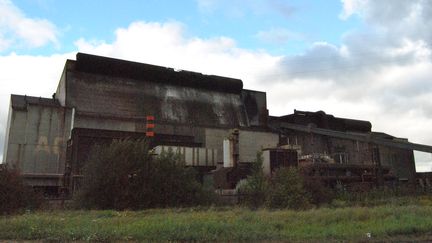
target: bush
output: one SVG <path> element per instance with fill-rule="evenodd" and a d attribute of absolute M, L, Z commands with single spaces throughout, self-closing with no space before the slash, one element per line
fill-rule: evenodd
<path fill-rule="evenodd" d="M 0 214 L 8 214 L 15 213 L 21 210 L 26 209 L 37 209 L 41 207 L 43 203 L 43 197 L 40 195 L 34 192 L 33 188 L 25 185 L 18 171 L 13 169 L 9 169 L 5 167 L 0 167 Z"/>
<path fill-rule="evenodd" d="M 303 182 L 304 188 L 309 199 L 311 203 L 317 206 L 324 204 L 331 203 L 334 198 L 335 198 L 335 194 L 333 190 L 327 187 L 323 184 L 323 182 L 318 179 L 303 177 Z"/>
<path fill-rule="evenodd" d="M 263 162 L 262 153 L 258 152 L 256 156 L 256 160 L 253 162 L 251 170 L 251 175 L 247 177 L 247 179 L 241 182 L 238 187 L 237 191 L 240 196 L 240 203 L 246 206 L 253 208 L 257 208 L 265 204 L 266 196 L 268 189 L 268 183 L 266 178 L 263 172 Z"/>
<path fill-rule="evenodd" d="M 283 208 L 298 209 L 302 209 L 306 208 L 310 206 L 309 199 L 307 193 L 304 188 L 303 179 L 296 168 L 292 167 L 286 168 L 281 168 L 276 171 L 271 180 L 269 193 L 267 201 L 267 205 L 271 208 Z"/>
<path fill-rule="evenodd" d="M 237 190 L 240 196 L 240 203 L 251 208 L 257 208 L 265 205 L 270 208 L 281 208 L 302 209 L 310 207 L 310 203 L 319 204 L 326 201 L 331 200 L 326 198 L 330 195 L 325 195 L 327 192 L 323 185 L 316 181 L 309 181 L 303 180 L 303 178 L 297 169 L 292 167 L 288 168 L 280 168 L 272 175 L 271 180 L 264 175 L 262 163 L 263 163 L 262 153 L 257 153 L 256 159 L 252 165 L 251 175 L 244 180 L 239 182 Z"/>
<path fill-rule="evenodd" d="M 156 157 L 152 155 L 147 140 L 114 140 L 109 146 L 95 145 L 83 169 L 83 182 L 76 198 L 78 207 L 105 209 L 137 209 L 157 207 L 180 206 L 189 206 L 207 203 L 212 196 L 203 189 L 201 185 L 196 179 L 196 171 L 192 168 L 186 168 L 179 162 L 179 158 L 172 153 L 166 153 Z"/>
<path fill-rule="evenodd" d="M 140 178 L 145 179 L 138 183 L 142 185 L 147 184 L 148 190 L 139 198 L 143 198 L 145 202 L 142 206 L 147 207 L 186 206 L 192 206 L 210 204 L 213 199 L 213 191 L 208 190 L 204 190 L 203 185 L 198 180 L 198 175 L 196 170 L 191 167 L 185 167 L 180 161 L 179 156 L 171 152 L 166 152 L 155 158 L 150 165 L 154 168 L 151 174 L 144 175 Z M 152 200 L 147 199 L 152 198 Z"/>

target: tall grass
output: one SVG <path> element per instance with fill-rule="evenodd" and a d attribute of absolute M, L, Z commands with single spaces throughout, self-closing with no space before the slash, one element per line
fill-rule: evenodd
<path fill-rule="evenodd" d="M 156 209 L 141 211 L 63 211 L 28 213 L 21 215 L 4 217 L 0 217 L 0 240 L 14 239 L 29 240 L 35 239 L 54 240 L 139 240 L 159 241 L 164 240 L 230 241 L 271 240 L 293 240 L 297 241 L 314 240 L 367 240 L 369 233 L 372 239 L 380 240 L 391 239 L 401 236 L 415 237 L 420 236 L 428 236 L 432 230 L 432 204 L 424 206 L 416 205 L 399 206 L 395 205 L 369 208 L 360 207 L 340 208 L 335 209 L 329 208 L 312 209 L 305 211 L 277 210 L 271 211 L 262 209 L 254 211 L 242 208 L 172 209 Z"/>

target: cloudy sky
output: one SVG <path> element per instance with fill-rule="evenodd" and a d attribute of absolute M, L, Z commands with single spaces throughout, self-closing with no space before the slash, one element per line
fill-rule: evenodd
<path fill-rule="evenodd" d="M 271 116 L 292 113 L 294 109 L 314 111 L 321 110 L 336 116 L 370 120 L 375 130 L 406 138 L 413 142 L 432 145 L 432 1 L 428 0 L 253 0 L 208 0 L 170 1 L 166 0 L 126 1 L 110 1 L 0 0 L 0 160 L 2 155 L 10 93 L 49 97 L 54 92 L 66 59 L 73 59 L 78 51 L 211 74 L 233 77 L 243 79 L 245 88 L 266 91 Z M 432 154 L 416 153 L 418 171 L 432 171 Z"/>

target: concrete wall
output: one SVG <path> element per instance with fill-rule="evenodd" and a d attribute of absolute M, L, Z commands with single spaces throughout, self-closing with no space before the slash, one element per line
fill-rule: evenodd
<path fill-rule="evenodd" d="M 146 133 L 146 119 L 126 119 L 114 118 L 109 116 L 105 117 L 97 116 L 81 115 L 77 111 L 74 121 L 73 128 L 78 128 L 99 129 L 116 131 L 137 132 Z M 201 127 L 181 125 L 162 123 L 156 120 L 154 123 L 156 127 L 153 129 L 156 134 L 165 134 L 176 135 L 193 136 L 196 143 L 205 144 L 205 128 Z"/>
<path fill-rule="evenodd" d="M 66 61 L 66 64 L 60 78 L 58 86 L 56 92 L 56 98 L 59 102 L 62 107 L 66 106 L 66 81 L 67 75 L 66 77 L 67 71 L 67 67 L 68 65 Z"/>
<path fill-rule="evenodd" d="M 249 125 L 254 126 L 265 126 L 267 123 L 267 119 L 268 113 L 266 99 L 266 93 L 264 92 L 249 90 L 243 90 L 241 95 L 242 99 L 247 115 Z"/>
<path fill-rule="evenodd" d="M 205 131 L 205 142 L 204 146 L 207 148 L 216 149 L 218 150 L 217 157 L 217 161 L 219 162 L 223 162 L 223 140 L 228 137 L 230 133 L 230 129 L 222 129 L 206 128 Z"/>
<path fill-rule="evenodd" d="M 26 109 L 12 109 L 9 130 L 9 137 L 7 150 L 6 163 L 16 167 L 24 174 L 62 174 L 64 170 L 64 163 L 66 154 L 67 128 L 70 122 L 70 112 L 60 107 L 32 105 L 28 104 Z"/>
<path fill-rule="evenodd" d="M 225 93 L 214 91 L 197 89 L 189 87 L 176 86 L 123 78 L 110 77 L 73 71 L 69 71 L 67 75 L 67 94 L 66 99 L 68 107 L 75 107 L 78 112 L 96 115 L 103 115 L 121 118 L 144 119 L 147 115 L 151 115 L 155 116 L 157 120 L 163 123 L 174 123 L 195 126 L 237 127 L 248 125 L 242 102 L 239 94 Z"/>
<path fill-rule="evenodd" d="M 122 120 L 110 118 L 95 117 L 83 116 L 78 113 L 76 113 L 73 125 L 73 128 L 79 128 L 100 129 L 107 130 L 122 131 L 135 132 L 136 130 L 136 124 L 134 121 L 130 120 Z"/>
<path fill-rule="evenodd" d="M 265 150 L 262 155 L 263 159 L 263 169 L 264 175 L 269 176 L 271 175 L 271 167 L 270 154 L 270 150 Z"/>
<path fill-rule="evenodd" d="M 278 134 L 274 133 L 257 131 L 245 130 L 239 130 L 239 154 L 240 152 L 239 161 L 242 162 L 253 162 L 256 158 L 256 154 L 264 148 L 273 148 L 277 146 L 278 142 Z M 232 130 L 228 129 L 216 129 L 207 128 L 205 131 L 205 147 L 210 148 L 217 149 L 221 152 L 223 149 L 223 140 L 228 137 L 229 137 Z M 223 160 L 222 153 L 218 153 L 218 161 L 222 162 Z"/>
<path fill-rule="evenodd" d="M 256 156 L 257 152 L 262 150 L 264 148 L 274 148 L 278 145 L 279 137 L 277 133 L 263 132 L 255 131 L 241 130 L 239 134 L 239 147 L 240 159 L 239 157 L 240 162 L 252 162 L 256 160 Z"/>
<path fill-rule="evenodd" d="M 5 139 L 4 144 L 3 157 L 3 161 L 1 162 L 5 164 L 7 162 L 8 146 L 10 131 L 11 124 L 12 108 L 12 103 L 10 100 L 10 103 L 8 115 L 6 127 Z"/>

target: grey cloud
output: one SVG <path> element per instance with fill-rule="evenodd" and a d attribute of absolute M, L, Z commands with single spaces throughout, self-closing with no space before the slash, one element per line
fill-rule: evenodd
<path fill-rule="evenodd" d="M 422 1 L 416 0 L 412 0 L 408 1 L 404 0 L 392 0 L 390 1 L 368 1 L 368 4 L 364 6 L 367 7 L 363 11 L 363 15 L 366 20 L 375 23 L 373 24 L 386 25 L 391 25 L 409 17 L 412 11 L 415 11 L 416 6 Z"/>
<path fill-rule="evenodd" d="M 303 54 L 298 56 L 287 56 L 282 59 L 280 63 L 280 67 L 288 77 L 295 78 L 322 78 L 331 79 L 341 84 L 352 84 L 352 82 L 372 72 L 376 72 L 385 67 L 393 65 L 401 66 L 410 65 L 417 60 L 417 52 L 396 53 L 397 44 L 402 45 L 400 41 L 393 46 L 384 41 L 380 38 L 374 39 L 373 37 L 366 39 L 363 37 L 356 38 L 355 34 L 351 34 L 346 40 L 343 46 L 339 47 L 324 43 L 320 43 L 316 44 Z M 356 78 L 352 79 L 354 73 Z"/>
<path fill-rule="evenodd" d="M 399 97 L 414 98 L 421 95 L 430 94 L 432 93 L 432 88 L 431 84 L 432 80 L 431 76 L 428 76 L 432 73 L 428 73 L 423 76 L 419 77 L 414 77 L 408 82 L 402 83 L 404 84 L 399 84 L 395 86 L 394 91 Z"/>
<path fill-rule="evenodd" d="M 280 67 L 288 78 L 301 78 L 312 79 L 316 78 L 323 79 L 330 79 L 338 83 L 348 83 L 352 81 L 351 75 L 353 71 L 357 72 L 365 68 L 364 66 L 370 63 L 370 61 L 350 56 L 346 56 L 338 47 L 324 43 L 317 43 L 313 47 L 303 54 L 298 56 L 287 56 L 280 61 Z M 372 65 L 373 68 L 377 66 Z"/>
<path fill-rule="evenodd" d="M 390 39 L 395 39 L 408 38 L 414 40 L 423 40 L 431 46 L 432 34 L 431 28 L 432 22 L 432 1 L 428 0 L 412 0 L 408 1 L 404 0 L 378 1 L 369 0 L 363 9 L 358 10 L 365 21 L 379 30 L 380 30 Z"/>
<path fill-rule="evenodd" d="M 279 66 L 287 80 L 295 78 L 312 79 L 316 78 L 321 79 L 332 80 L 336 85 L 347 86 L 357 85 L 361 83 L 371 83 L 376 74 L 390 67 L 396 66 L 401 67 L 413 65 L 419 61 L 419 55 L 430 59 L 432 50 L 428 44 L 424 45 L 422 50 L 416 49 L 406 50 L 407 38 L 415 45 L 423 43 L 431 43 L 426 39 L 432 36 L 432 28 L 423 28 L 426 23 L 432 23 L 432 1 L 424 1 L 420 0 L 412 1 L 399 0 L 395 1 L 368 1 L 363 10 L 363 19 L 370 24 L 367 29 L 355 30 L 345 35 L 342 46 L 336 46 L 325 43 L 316 44 L 303 54 L 298 56 L 286 56 L 280 61 Z M 410 93 L 418 91 L 425 92 L 421 87 L 425 85 L 425 80 L 413 80 L 403 87 L 403 94 L 406 90 Z M 398 91 L 397 87 L 393 88 Z"/>
<path fill-rule="evenodd" d="M 430 119 L 432 119 L 432 103 L 429 103 L 423 102 L 418 105 L 420 106 L 418 106 L 423 115 Z"/>

